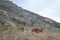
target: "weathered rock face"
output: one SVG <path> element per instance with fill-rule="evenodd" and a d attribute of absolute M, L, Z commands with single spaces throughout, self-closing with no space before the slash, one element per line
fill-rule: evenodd
<path fill-rule="evenodd" d="M 10 25 L 17 26 L 21 25 L 32 26 L 38 26 L 51 27 L 57 27 L 58 25 L 58 23 L 48 18 L 44 17 L 41 16 L 29 11 L 24 9 L 20 7 L 19 7 L 10 1 L 6 0 L 0 0 L 0 23 L 3 23 L 5 25 Z"/>

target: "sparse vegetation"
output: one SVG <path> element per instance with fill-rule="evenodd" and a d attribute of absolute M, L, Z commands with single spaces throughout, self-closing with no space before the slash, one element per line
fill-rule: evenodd
<path fill-rule="evenodd" d="M 8 11 L 12 11 L 11 8 L 10 8 L 5 5 L 0 5 L 0 9 L 2 9 Z"/>
<path fill-rule="evenodd" d="M 5 38 L 3 39 L 6 40 L 7 37 L 5 36 L 8 35 L 9 38 L 8 40 L 11 38 L 15 40 L 54 40 L 54 39 L 56 40 L 60 38 L 54 36 L 59 36 L 59 34 L 58 33 L 60 33 L 58 30 L 54 32 L 52 32 L 53 30 L 52 29 L 46 30 L 46 28 L 43 30 L 43 32 L 40 32 L 40 33 L 34 33 L 34 35 L 32 34 L 32 32 L 31 32 L 31 27 L 25 27 L 25 30 L 24 27 L 19 28 L 18 26 L 19 30 L 21 30 L 21 31 L 16 30 L 17 28 L 16 27 L 13 27 L 12 26 L 9 28 L 10 29 L 10 31 L 8 30 L 8 32 L 7 31 L 3 31 L 3 34 L 2 35 L 4 35 Z M 24 32 L 24 31 L 27 31 L 26 29 L 28 29 L 28 32 Z M 50 30 L 52 30 L 52 31 L 50 32 Z M 7 33 L 6 35 L 4 34 Z M 57 29 L 55 28 L 55 30 Z M 9 33 L 9 32 L 11 32 Z M 16 31 L 15 30 L 16 30 Z M 15 31 L 15 32 L 14 31 Z M 58 32 L 57 31 L 58 31 Z M 56 33 L 56 34 L 55 33 Z M 8 34 L 9 34 L 9 35 Z M 55 34 L 55 35 L 54 35 Z M 11 35 L 12 35 L 12 36 Z"/>
<path fill-rule="evenodd" d="M 23 21 L 19 20 L 20 19 L 13 18 L 11 19 L 20 24 L 26 25 L 24 24 L 27 22 Z"/>

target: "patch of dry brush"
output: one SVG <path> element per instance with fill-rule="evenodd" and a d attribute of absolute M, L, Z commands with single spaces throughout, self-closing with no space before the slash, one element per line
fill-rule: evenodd
<path fill-rule="evenodd" d="M 60 31 L 57 30 L 59 32 L 54 31 L 56 32 L 54 32 L 51 31 L 50 33 L 50 29 L 48 30 L 46 30 L 46 28 L 42 31 L 44 32 L 34 33 L 36 32 L 31 32 L 32 29 L 21 27 L 16 29 L 18 30 L 16 31 L 11 31 L 7 30 L 7 31 L 0 32 L 0 40 L 60 40 Z M 57 29 L 53 29 L 55 30 Z M 21 31 L 18 31 L 19 30 Z M 27 32 L 27 30 L 28 30 L 28 31 Z M 26 32 L 25 33 L 25 31 L 26 31 Z M 33 36 L 33 34 L 34 34 L 34 35 Z"/>

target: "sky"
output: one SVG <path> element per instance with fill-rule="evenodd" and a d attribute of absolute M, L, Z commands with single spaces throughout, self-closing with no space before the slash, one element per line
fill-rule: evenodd
<path fill-rule="evenodd" d="M 47 17 L 54 20 L 58 22 L 60 22 L 60 0 L 11 0 L 11 1 L 20 7 L 21 7 L 28 10 L 40 15 L 45 16 L 43 17 Z"/>

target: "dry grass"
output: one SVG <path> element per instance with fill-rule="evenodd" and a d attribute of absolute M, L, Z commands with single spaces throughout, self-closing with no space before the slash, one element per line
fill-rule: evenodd
<path fill-rule="evenodd" d="M 17 31 L 7 30 L 2 32 L 1 30 L 0 33 L 0 40 L 60 40 L 60 29 L 56 28 L 44 28 L 44 31 L 39 33 L 33 33 L 31 32 L 31 28 L 27 27 L 26 26 L 23 32 L 21 31 L 15 30 Z"/>

